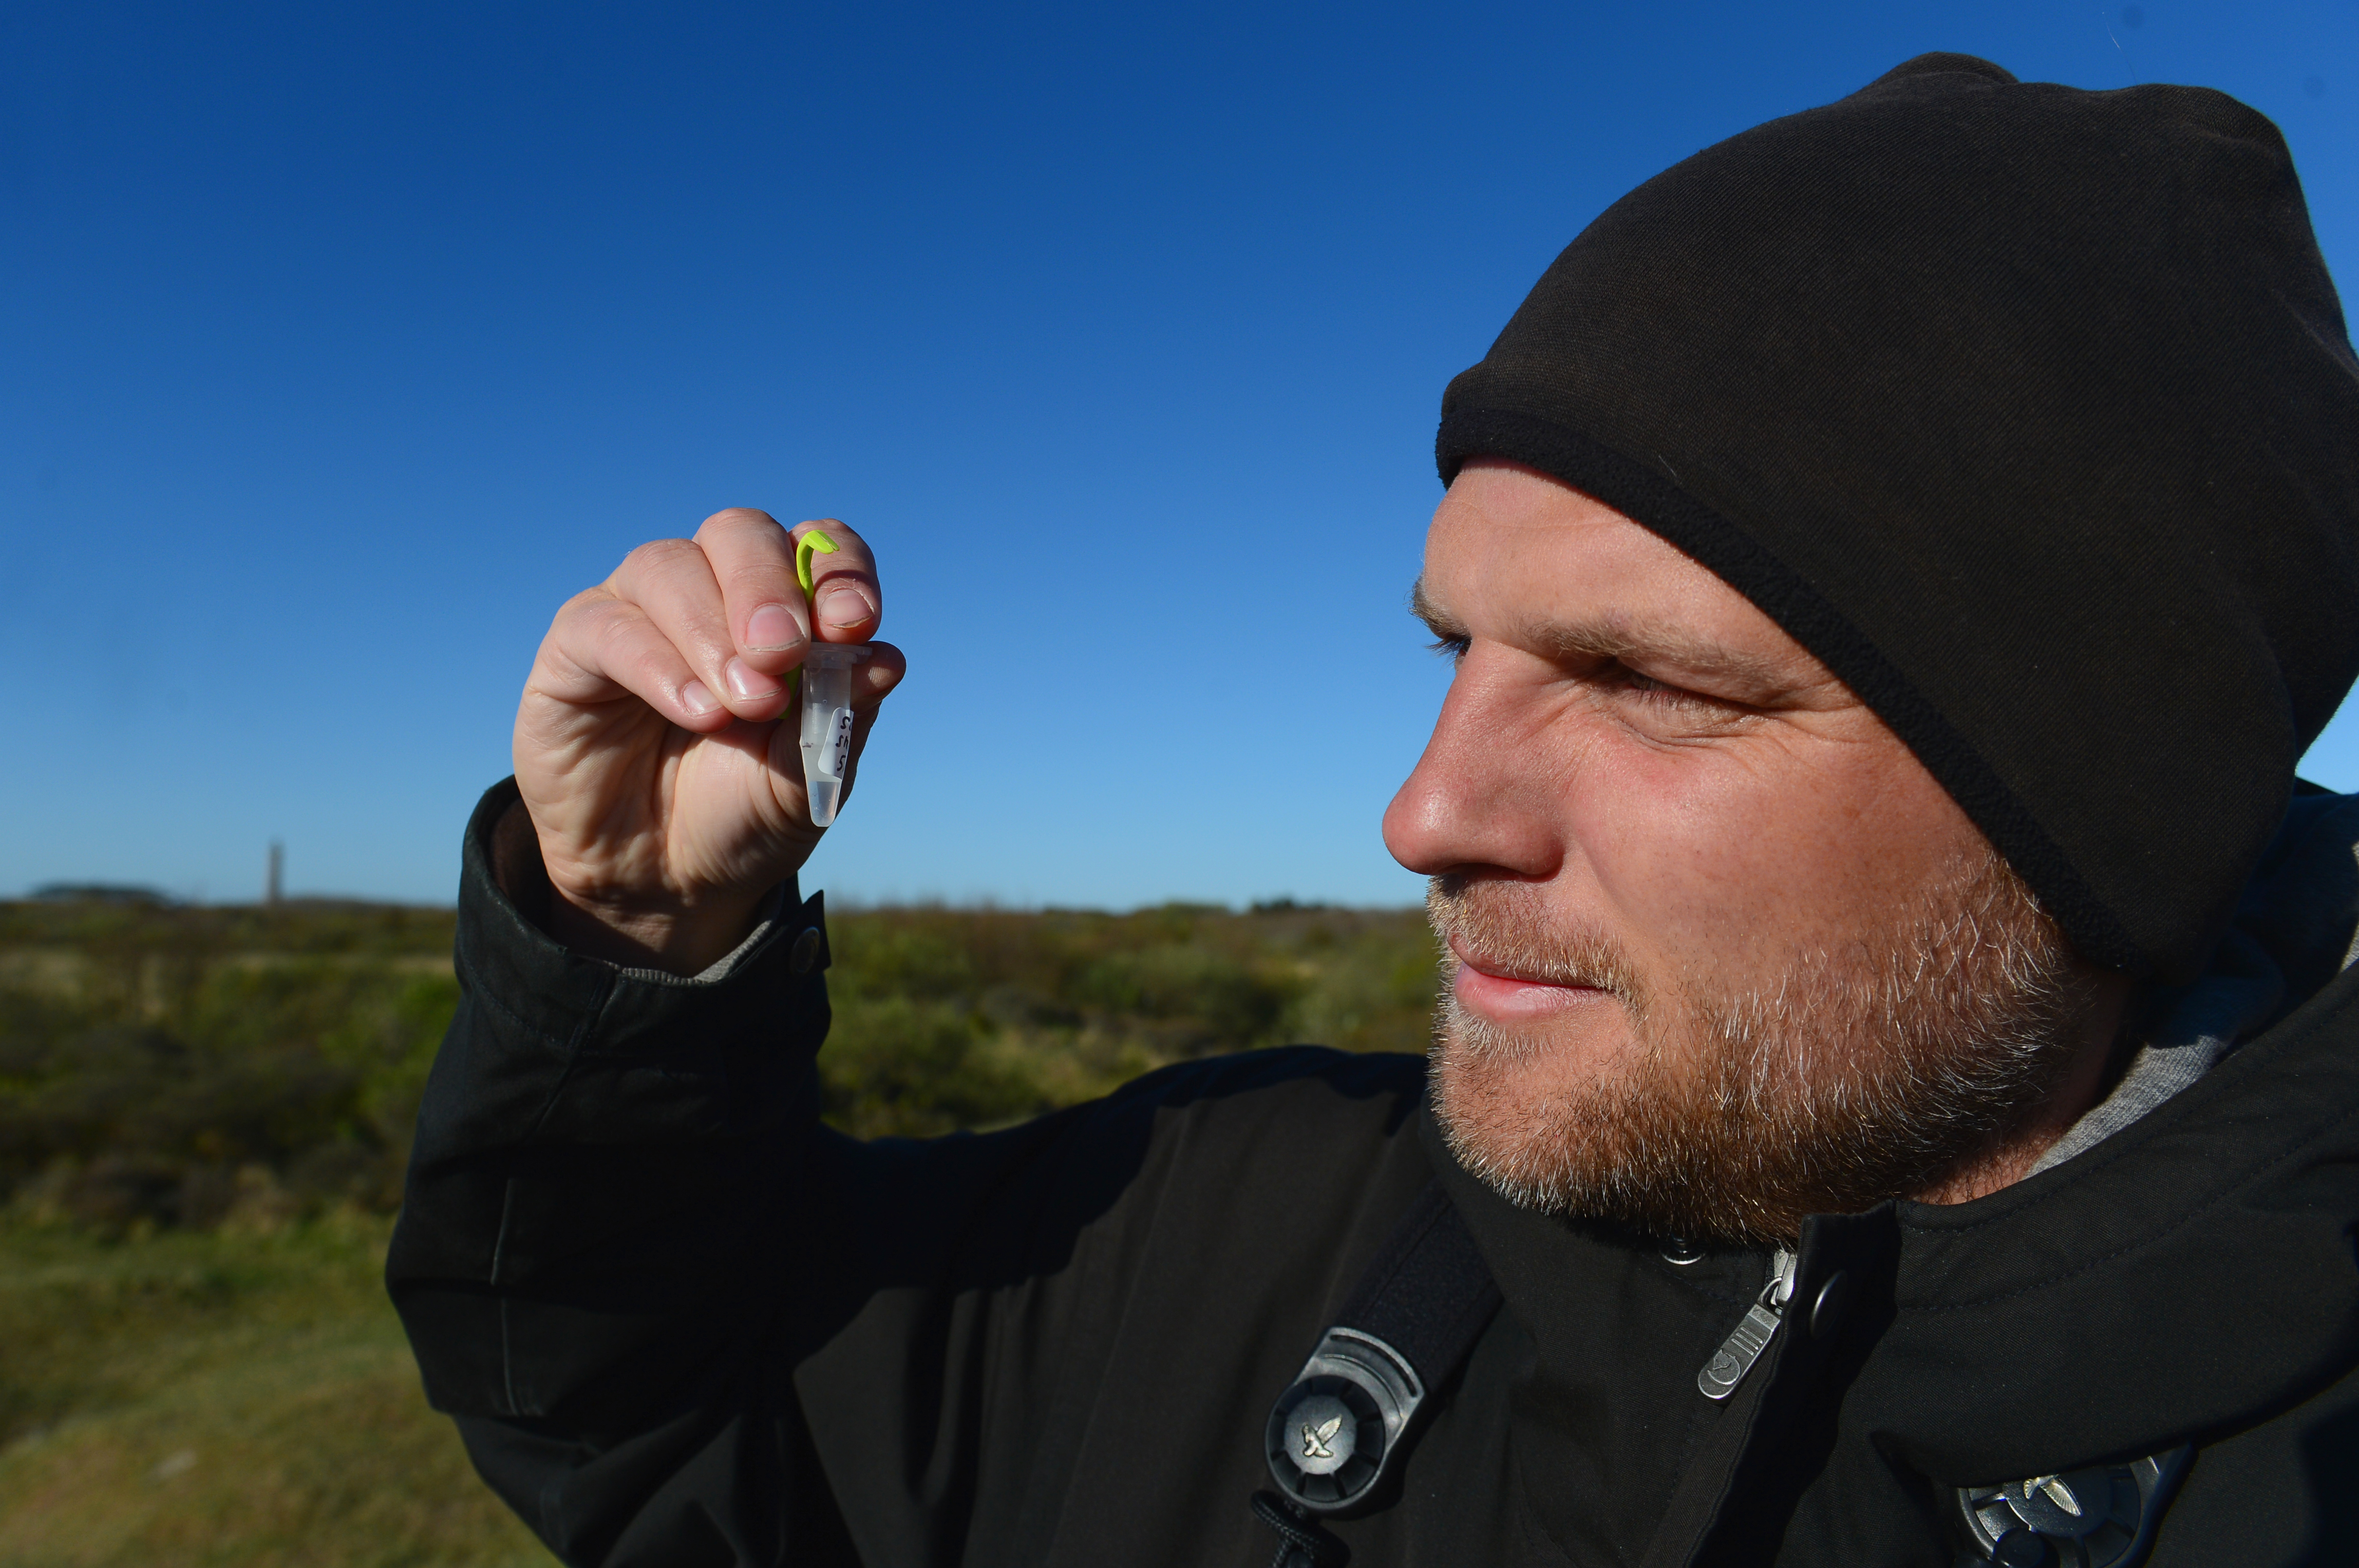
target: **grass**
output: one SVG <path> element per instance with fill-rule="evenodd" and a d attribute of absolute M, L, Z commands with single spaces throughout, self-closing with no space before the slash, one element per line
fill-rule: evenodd
<path fill-rule="evenodd" d="M 378 1282 L 390 1220 L 344 1209 L 275 1230 L 164 1231 L 106 1240 L 78 1227 L 18 1222 L 0 1230 L 0 1561 L 14 1568 L 113 1568 L 116 1565 L 350 1565 L 353 1568 L 490 1568 L 552 1560 L 474 1477 L 451 1426 L 426 1407 L 406 1345 Z"/>
<path fill-rule="evenodd" d="M 548 1563 L 549 1557 L 475 1478 L 450 1423 L 429 1410 L 379 1276 L 420 1087 L 456 1000 L 450 911 L 329 903 L 247 909 L 0 903 L 0 1568 L 173 1568 L 192 1565 L 394 1568 Z M 996 1126 L 1105 1093 L 1140 1072 L 1190 1056 L 1308 1039 L 1355 1050 L 1422 1050 L 1437 981 L 1430 941 L 1418 912 L 1173 905 L 1125 914 L 842 908 L 831 916 L 835 1025 L 820 1063 L 828 1119 L 862 1137 Z"/>

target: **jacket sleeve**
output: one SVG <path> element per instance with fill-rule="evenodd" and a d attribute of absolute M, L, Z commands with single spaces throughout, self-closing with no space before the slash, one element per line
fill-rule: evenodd
<path fill-rule="evenodd" d="M 516 797 L 512 783 L 488 794 L 468 828 L 457 956 L 462 1002 L 429 1081 L 386 1276 L 434 1406 L 455 1416 L 480 1473 L 563 1560 L 576 1564 L 1038 1562 L 1092 1488 L 1082 1433 L 1180 1357 L 1220 1392 L 1200 1410 L 1225 1497 L 1251 1489 L 1260 1414 L 1427 1172 L 1409 1133 L 1422 1086 L 1419 1062 L 1297 1048 L 1167 1068 L 1104 1100 L 990 1135 L 857 1143 L 820 1124 L 814 1058 L 829 1026 L 821 905 L 785 890 L 767 920 L 722 965 L 690 979 L 618 968 L 567 952 L 503 894 L 493 870 L 495 829 Z M 1216 1273 L 1236 1320 L 1210 1323 L 1191 1294 Z M 1327 1182 L 1300 1181 L 1302 1139 L 1321 1149 Z"/>
<path fill-rule="evenodd" d="M 784 889 L 768 920 L 723 963 L 691 980 L 618 967 L 571 953 L 543 933 L 502 890 L 493 870 L 495 833 L 517 794 L 511 780 L 487 794 L 467 828 L 456 961 L 462 999 L 429 1079 L 386 1276 L 434 1406 L 456 1416 L 481 1472 L 561 1558 L 577 1563 L 773 1561 L 784 1554 L 801 1562 L 842 1558 L 842 1528 L 773 1398 L 750 1372 L 793 1272 L 792 1171 L 817 1127 L 815 1053 L 829 1024 L 821 906 Z M 732 1500 L 701 1519 L 642 1518 L 666 1487 Z M 718 1465 L 738 1473 L 679 1488 L 679 1475 Z"/>

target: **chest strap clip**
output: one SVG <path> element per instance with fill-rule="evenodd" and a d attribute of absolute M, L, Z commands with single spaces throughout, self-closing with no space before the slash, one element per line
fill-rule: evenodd
<path fill-rule="evenodd" d="M 1462 1219 L 1438 1181 L 1422 1191 L 1270 1414 L 1264 1437 L 1268 1469 L 1285 1500 L 1306 1515 L 1342 1516 L 1372 1500 L 1389 1475 L 1432 1390 L 1454 1372 L 1499 1307 L 1500 1296 Z"/>

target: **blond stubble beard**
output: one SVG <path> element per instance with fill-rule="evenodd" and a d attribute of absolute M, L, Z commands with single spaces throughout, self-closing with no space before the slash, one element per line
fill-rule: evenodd
<path fill-rule="evenodd" d="M 1748 1245 L 1793 1244 L 1808 1214 L 1862 1212 L 1889 1198 L 1925 1192 L 2007 1139 L 2070 1068 L 2077 1027 L 2091 996 L 2088 973 L 2029 891 L 1995 853 L 1987 853 L 1842 952 L 1799 949 L 1786 955 L 1769 989 L 1732 988 L 1699 974 L 1653 985 L 1602 931 L 1551 931 L 1537 889 L 1526 884 L 1433 878 L 1427 905 L 1449 971 L 1451 937 L 1524 976 L 1593 985 L 1613 994 L 1628 1020 L 1629 1051 L 1569 1094 L 1533 1095 L 1527 1083 L 1553 1046 L 1547 1027 L 1506 1027 L 1471 1014 L 1446 991 L 1438 1018 L 1430 1073 L 1437 1118 L 1453 1153 L 1466 1168 L 1519 1207 L 1622 1223 L 1652 1235 Z"/>

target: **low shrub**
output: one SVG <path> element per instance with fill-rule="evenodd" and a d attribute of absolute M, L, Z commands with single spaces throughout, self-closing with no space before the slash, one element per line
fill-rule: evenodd
<path fill-rule="evenodd" d="M 435 1050 L 459 1000 L 448 962 L 451 913 L 341 905 L 254 910 L 0 904 L 0 1203 L 104 1234 L 281 1223 L 344 1207 L 388 1214 L 397 1203 L 411 1125 Z M 1415 911 L 1356 911 L 1277 905 L 1245 913 L 1180 904 L 1124 914 L 918 908 L 841 910 L 832 920 L 833 1030 L 820 1061 L 825 1116 L 857 1136 L 923 1136 L 1006 1124 L 1103 1094 L 1146 1070 L 1190 1056 L 1310 1040 L 1352 1050 L 1422 1050 L 1436 985 L 1430 940 Z"/>

